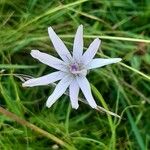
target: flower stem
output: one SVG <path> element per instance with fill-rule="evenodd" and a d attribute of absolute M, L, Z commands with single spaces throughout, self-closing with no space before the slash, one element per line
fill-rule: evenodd
<path fill-rule="evenodd" d="M 58 144 L 64 147 L 65 147 L 70 150 L 71 148 L 71 150 L 75 150 L 75 148 L 71 146 L 57 137 L 40 128 L 29 122 L 21 118 L 9 111 L 0 106 L 0 113 L 10 118 L 20 124 L 29 128 L 38 133 L 39 133 L 44 136 L 51 140 L 52 140 Z"/>

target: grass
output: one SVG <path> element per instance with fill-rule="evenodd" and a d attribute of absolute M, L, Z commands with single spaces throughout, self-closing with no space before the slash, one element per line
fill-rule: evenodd
<path fill-rule="evenodd" d="M 0 0 L 0 115 L 0 149 L 5 150 L 12 150 L 16 149 L 23 150 L 33 150 L 64 149 L 74 150 L 77 149 L 82 150 L 86 149 L 99 150 L 148 150 L 150 146 L 150 120 L 150 109 L 149 105 L 150 101 L 150 45 L 150 26 L 149 22 L 150 18 L 150 12 L 149 10 L 150 4 L 148 0 L 142 0 L 138 1 L 132 0 L 128 0 L 124 1 L 120 0 L 107 0 L 99 1 L 79 0 L 75 1 L 69 0 L 60 1 L 48 0 L 33 0 L 23 1 L 17 0 L 13 1 L 9 0 Z M 45 103 L 48 97 L 53 92 L 54 86 L 47 86 L 31 88 L 23 88 L 21 78 L 18 78 L 18 74 L 27 78 L 27 75 L 36 77 L 53 71 L 52 69 L 34 60 L 30 55 L 31 49 L 38 49 L 56 56 L 57 55 L 48 37 L 47 28 L 51 25 L 61 37 L 71 51 L 72 47 L 73 37 L 79 24 L 84 24 L 84 42 L 85 50 L 94 38 L 98 37 L 103 41 L 99 52 L 97 53 L 97 57 L 122 57 L 123 62 L 91 71 L 88 75 L 96 102 L 107 110 L 114 112 L 120 115 L 122 119 L 92 109 L 87 105 L 81 102 L 78 110 L 73 110 L 70 105 L 69 98 L 66 94 L 56 102 L 50 109 L 46 108 Z"/>

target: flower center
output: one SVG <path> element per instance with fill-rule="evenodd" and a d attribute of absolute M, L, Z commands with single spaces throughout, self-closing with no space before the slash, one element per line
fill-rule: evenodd
<path fill-rule="evenodd" d="M 69 68 L 71 73 L 75 75 L 80 74 L 84 75 L 85 77 L 87 73 L 87 70 L 78 64 L 76 63 L 72 63 L 74 64 L 70 64 Z"/>
<path fill-rule="evenodd" d="M 78 64 L 74 63 L 70 65 L 70 69 L 71 73 L 76 74 L 78 73 L 79 69 L 79 68 Z"/>

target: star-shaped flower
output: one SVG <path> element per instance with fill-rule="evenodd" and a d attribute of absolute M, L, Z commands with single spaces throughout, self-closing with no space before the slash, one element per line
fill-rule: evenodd
<path fill-rule="evenodd" d="M 74 40 L 73 49 L 73 55 L 71 55 L 67 48 L 60 38 L 59 38 L 51 27 L 48 28 L 48 30 L 49 36 L 52 42 L 54 47 L 61 59 L 59 59 L 48 54 L 41 52 L 38 50 L 32 50 L 31 52 L 31 56 L 37 59 L 41 62 L 57 70 L 56 72 L 37 78 L 30 79 L 22 84 L 25 87 L 31 87 L 36 86 L 47 85 L 55 82 L 59 80 L 60 80 L 52 94 L 49 97 L 46 103 L 46 107 L 51 107 L 56 101 L 57 99 L 61 97 L 68 87 L 69 87 L 69 94 L 71 102 L 72 108 L 76 109 L 79 107 L 78 100 L 79 90 L 80 88 L 87 101 L 92 108 L 96 108 L 98 106 L 97 105 L 92 95 L 90 85 L 86 77 L 88 69 L 89 70 L 95 68 L 101 67 L 103 66 L 121 61 L 121 58 L 112 58 L 108 59 L 98 58 L 93 59 L 100 45 L 101 41 L 97 38 L 91 43 L 87 50 L 83 53 L 83 27 L 84 26 L 80 25 L 77 30 Z"/>

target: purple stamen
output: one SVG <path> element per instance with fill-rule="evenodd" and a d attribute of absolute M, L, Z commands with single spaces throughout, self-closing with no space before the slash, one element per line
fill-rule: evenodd
<path fill-rule="evenodd" d="M 71 70 L 74 71 L 78 71 L 78 69 L 77 65 L 73 64 L 72 66 L 71 64 Z"/>
<path fill-rule="evenodd" d="M 70 65 L 70 70 L 73 74 L 78 72 L 79 71 L 79 67 L 78 64 L 74 64 L 76 63 Z"/>

